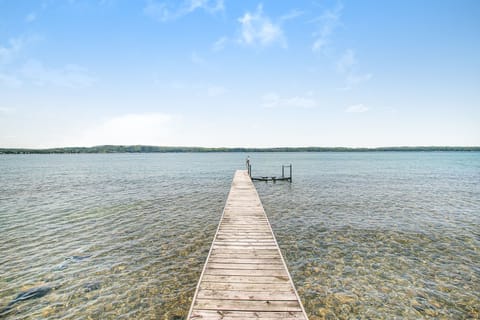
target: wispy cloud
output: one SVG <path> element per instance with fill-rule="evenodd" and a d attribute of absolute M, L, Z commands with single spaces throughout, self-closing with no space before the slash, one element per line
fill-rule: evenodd
<path fill-rule="evenodd" d="M 350 89 L 359 84 L 365 82 L 369 81 L 374 76 L 370 73 L 359 74 L 351 73 L 352 74 L 348 74 L 346 78 L 346 88 L 343 89 Z"/>
<path fill-rule="evenodd" d="M 312 108 L 317 107 L 317 103 L 314 98 L 310 94 L 306 96 L 282 97 L 276 93 L 272 92 L 266 94 L 262 96 L 261 100 L 261 106 L 267 108 L 279 108 L 283 107 L 292 108 Z"/>
<path fill-rule="evenodd" d="M 292 10 L 286 14 L 281 16 L 278 20 L 281 22 L 283 22 L 295 19 L 303 15 L 304 13 L 305 12 L 295 9 L 293 10 Z"/>
<path fill-rule="evenodd" d="M 369 111 L 370 109 L 369 107 L 365 106 L 362 104 L 358 104 L 356 105 L 352 105 L 345 109 L 345 112 L 350 113 L 363 113 Z"/>
<path fill-rule="evenodd" d="M 183 95 L 194 95 L 208 97 L 213 98 L 217 97 L 222 96 L 229 92 L 229 88 L 226 87 L 217 83 L 195 83 L 176 80 L 172 81 L 168 83 L 163 83 L 157 79 L 154 79 L 155 84 L 159 86 L 168 88 L 170 90 L 174 90 L 179 92 Z"/>
<path fill-rule="evenodd" d="M 206 62 L 205 59 L 198 54 L 196 53 L 198 52 L 194 51 L 190 54 L 190 60 L 193 64 L 198 65 L 205 65 Z"/>
<path fill-rule="evenodd" d="M 225 87 L 216 85 L 209 85 L 207 88 L 207 95 L 210 97 L 217 97 L 223 95 L 228 91 Z"/>
<path fill-rule="evenodd" d="M 14 112 L 14 109 L 13 108 L 1 107 L 0 108 L 0 115 L 2 114 L 6 115 L 10 114 Z"/>
<path fill-rule="evenodd" d="M 115 117 L 107 120 L 103 123 L 87 130 L 79 140 L 79 145 L 84 145 L 88 146 L 108 144 L 121 145 L 135 145 L 139 144 L 148 145 L 166 145 L 170 136 L 174 119 L 172 115 L 160 113 L 144 113 L 140 114 L 128 114 Z"/>
<path fill-rule="evenodd" d="M 20 37 L 9 38 L 7 45 L 0 45 L 0 65 L 4 64 L 8 64 L 12 62 L 21 52 L 23 50 L 30 44 L 39 38 L 36 36 L 18 36 Z"/>
<path fill-rule="evenodd" d="M 60 68 L 51 68 L 44 66 L 41 62 L 34 60 L 30 60 L 24 64 L 19 73 L 26 79 L 39 86 L 44 86 L 48 85 L 72 88 L 82 88 L 92 86 L 96 80 L 88 71 L 88 70 L 78 65 L 70 64 Z"/>
<path fill-rule="evenodd" d="M 253 47 L 266 47 L 274 45 L 278 45 L 284 48 L 287 48 L 287 40 L 283 30 L 283 24 L 289 21 L 297 18 L 303 15 L 304 12 L 295 9 L 277 18 L 272 18 L 265 14 L 263 9 L 263 5 L 259 4 L 254 12 L 247 11 L 236 20 L 240 25 L 238 34 L 230 37 L 224 36 L 221 37 L 214 42 L 212 46 L 212 51 L 217 52 L 223 50 L 227 45 L 232 44 Z"/>
<path fill-rule="evenodd" d="M 323 12 L 321 16 L 313 21 L 318 24 L 318 30 L 313 34 L 314 38 L 314 41 L 312 46 L 312 50 L 319 53 L 323 52 L 329 46 L 331 36 L 336 28 L 341 25 L 340 20 L 343 8 L 343 5 L 337 4 L 333 9 L 329 9 Z"/>
<path fill-rule="evenodd" d="M 19 87 L 26 83 L 33 83 L 34 85 L 45 86 L 49 85 L 73 88 L 79 88 L 91 86 L 95 81 L 95 79 L 88 70 L 80 66 L 72 64 L 57 68 L 46 67 L 42 62 L 32 59 L 26 61 L 26 48 L 31 44 L 39 40 L 40 36 L 33 35 L 14 37 L 9 40 L 7 45 L 0 45 L 0 84 L 10 87 Z"/>
<path fill-rule="evenodd" d="M 240 35 L 238 41 L 242 44 L 250 46 L 268 46 L 274 44 L 278 44 L 283 47 L 287 46 L 286 40 L 282 29 L 280 23 L 273 23 L 269 17 L 263 14 L 263 7 L 260 3 L 255 12 L 247 12 L 241 17 L 238 20 L 241 26 Z"/>
<path fill-rule="evenodd" d="M 341 74 L 345 76 L 345 87 L 341 90 L 348 90 L 361 83 L 369 80 L 373 77 L 371 73 L 359 73 L 356 67 L 358 63 L 356 56 L 355 51 L 351 49 L 347 49 L 343 54 L 337 61 L 337 71 Z"/>
<path fill-rule="evenodd" d="M 355 54 L 355 52 L 351 49 L 347 49 L 343 54 L 338 60 L 337 63 L 337 70 L 341 73 L 345 73 L 350 72 L 353 66 L 357 64 L 357 60 Z"/>
<path fill-rule="evenodd" d="M 223 0 L 195 0 L 173 1 L 161 1 L 149 0 L 143 10 L 144 14 L 152 18 L 161 22 L 166 22 L 176 20 L 197 10 L 202 10 L 210 14 L 214 14 L 219 12 L 223 12 L 225 9 Z"/>
<path fill-rule="evenodd" d="M 219 51 L 223 50 L 229 41 L 229 40 L 226 36 L 219 38 L 217 41 L 216 40 L 212 46 L 212 50 L 216 52 Z"/>
<path fill-rule="evenodd" d="M 37 16 L 38 15 L 34 12 L 29 13 L 26 17 L 24 18 L 25 22 L 30 23 L 36 20 Z"/>
<path fill-rule="evenodd" d="M 14 75 L 4 73 L 0 73 L 0 84 L 2 84 L 6 86 L 16 88 L 21 86 L 23 82 L 22 81 L 21 79 Z"/>

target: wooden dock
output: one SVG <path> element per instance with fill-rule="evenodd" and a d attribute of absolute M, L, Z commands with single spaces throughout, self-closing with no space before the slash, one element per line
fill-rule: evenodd
<path fill-rule="evenodd" d="M 256 190 L 246 170 L 238 170 L 235 174 L 225 208 L 203 270 L 199 280 L 189 313 L 188 319 L 271 319 L 308 319 L 287 268 Z"/>

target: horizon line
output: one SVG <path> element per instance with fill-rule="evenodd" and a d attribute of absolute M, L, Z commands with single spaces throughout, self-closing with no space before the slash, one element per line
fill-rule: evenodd
<path fill-rule="evenodd" d="M 32 153 L 152 153 L 181 152 L 316 152 L 339 151 L 434 151 L 480 151 L 480 146 L 392 146 L 370 147 L 346 147 L 340 146 L 330 147 L 310 146 L 294 147 L 290 146 L 274 147 L 211 147 L 189 146 L 164 146 L 142 145 L 99 145 L 90 147 L 61 147 L 39 148 L 6 148 L 0 147 L 0 154 L 7 154 Z"/>

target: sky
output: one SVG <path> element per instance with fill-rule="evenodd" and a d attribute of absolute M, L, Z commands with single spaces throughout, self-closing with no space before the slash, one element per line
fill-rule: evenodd
<path fill-rule="evenodd" d="M 480 0 L 373 0 L 261 1 L 205 0 L 26 0 L 22 1 L 0 0 L 0 147 L 46 148 L 51 147 L 137 144 L 163 146 L 246 147 L 311 146 L 330 147 L 429 146 L 480 146 Z"/>

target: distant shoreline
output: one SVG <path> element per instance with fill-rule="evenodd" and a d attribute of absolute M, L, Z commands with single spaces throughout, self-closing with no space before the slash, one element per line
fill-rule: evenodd
<path fill-rule="evenodd" d="M 431 151 L 461 151 L 465 152 L 476 151 L 480 151 L 480 146 L 467 147 L 457 146 L 429 146 L 407 147 L 388 147 L 366 148 L 330 147 L 285 147 L 263 148 L 247 148 L 243 147 L 233 148 L 218 148 L 196 147 L 176 147 L 154 146 L 135 145 L 131 146 L 111 145 L 102 145 L 104 146 L 84 147 L 73 147 L 53 148 L 39 149 L 17 148 L 0 148 L 0 154 L 85 154 L 108 153 L 202 153 L 225 152 L 240 152 L 244 153 L 255 152 L 386 152 L 408 152 Z"/>

